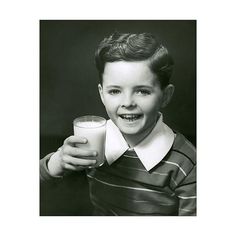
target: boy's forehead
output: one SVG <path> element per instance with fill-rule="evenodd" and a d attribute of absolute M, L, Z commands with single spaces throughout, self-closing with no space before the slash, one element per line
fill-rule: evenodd
<path fill-rule="evenodd" d="M 126 72 L 134 72 L 138 70 L 139 72 L 145 70 L 150 70 L 147 59 L 144 61 L 121 61 L 109 62 L 105 63 L 104 73 L 108 71 L 110 72 L 112 71 L 117 72 L 115 71 Z"/>
<path fill-rule="evenodd" d="M 119 61 L 117 62 L 110 62 L 105 64 L 105 66 L 103 76 L 103 83 L 107 84 L 118 83 L 123 83 L 125 82 L 139 85 L 140 83 L 142 84 L 146 84 L 148 85 L 156 83 L 156 76 L 150 69 L 147 61 L 130 62 L 124 61 Z"/>

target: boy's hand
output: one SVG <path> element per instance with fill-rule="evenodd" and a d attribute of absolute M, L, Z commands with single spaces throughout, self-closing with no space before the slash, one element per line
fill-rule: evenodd
<path fill-rule="evenodd" d="M 62 175 L 65 171 L 70 170 L 75 171 L 79 171 L 89 167 L 95 164 L 96 163 L 95 156 L 97 156 L 97 152 L 93 150 L 85 150 L 82 146 L 87 143 L 87 139 L 83 137 L 77 136 L 70 136 L 65 140 L 63 145 L 50 159 L 48 163 L 48 167 L 49 173 L 53 176 L 58 176 Z M 79 143 L 79 146 L 75 146 L 78 145 Z"/>

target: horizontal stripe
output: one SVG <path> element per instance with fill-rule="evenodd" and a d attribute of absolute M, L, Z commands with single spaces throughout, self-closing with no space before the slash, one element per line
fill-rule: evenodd
<path fill-rule="evenodd" d="M 149 203 L 150 203 L 150 201 L 144 200 L 137 200 L 133 199 L 132 201 L 136 203 L 146 203 L 144 202 Z M 160 203 L 159 201 L 158 205 L 165 206 L 174 206 L 174 204 L 172 203 Z"/>
<path fill-rule="evenodd" d="M 176 215 L 178 211 L 178 204 L 174 199 L 168 202 L 164 200 L 166 199 L 161 199 L 154 194 L 156 193 L 148 193 L 152 194 L 152 198 L 146 199 L 134 199 L 129 197 L 135 197 L 130 193 L 128 197 L 124 197 L 118 193 L 121 191 L 110 195 L 107 191 L 105 195 L 104 192 L 101 188 L 101 191 L 96 191 L 96 196 L 94 195 L 91 196 L 91 201 L 97 205 L 98 205 L 104 209 L 109 213 L 111 209 L 119 215 L 144 215 L 148 214 L 153 215 Z M 142 197 L 146 197 L 145 191 Z"/>
<path fill-rule="evenodd" d="M 147 170 L 143 169 L 136 168 L 132 167 L 129 167 L 119 164 L 118 163 L 117 167 L 120 167 L 124 170 L 121 170 L 124 175 L 122 175 L 123 177 L 125 176 L 124 169 L 126 169 L 132 171 L 133 171 L 133 173 L 137 172 L 138 174 L 140 171 L 140 178 L 136 178 L 138 176 L 137 174 L 135 175 L 136 180 L 140 181 L 144 183 L 150 184 L 150 183 L 155 185 L 158 182 L 156 181 L 149 182 L 151 181 L 150 178 L 153 179 L 153 177 L 156 178 L 156 177 L 152 175 L 167 176 L 170 174 L 166 173 L 161 173 L 156 171 L 149 173 Z M 176 180 L 172 177 L 171 176 L 170 181 L 173 182 L 174 186 L 177 186 L 178 184 Z M 130 177 L 131 175 L 131 173 L 128 172 Z M 148 182 L 144 180 L 147 179 L 148 179 Z M 145 173 L 146 173 L 146 175 L 142 174 Z M 159 179 L 158 180 L 159 182 Z"/>
<path fill-rule="evenodd" d="M 153 174 L 155 175 L 168 176 L 168 173 L 166 173 L 154 172 L 150 173 L 143 169 L 144 170 L 140 169 L 131 167 L 124 166 L 119 164 L 118 166 L 123 168 L 132 170 L 137 171 L 144 172 L 148 174 L 149 175 L 153 175 Z M 176 181 L 172 178 L 169 180 L 173 181 L 173 182 L 175 185 L 176 186 L 178 185 Z"/>
<path fill-rule="evenodd" d="M 114 187 L 128 189 L 142 191 L 150 192 L 154 192 L 158 193 L 167 194 L 164 192 L 162 192 L 154 190 L 142 188 L 133 187 L 121 185 L 112 184 L 104 181 L 102 181 L 98 179 L 87 174 L 88 177 L 94 179 L 99 182 L 109 186 Z"/>
<path fill-rule="evenodd" d="M 195 212 L 195 209 L 187 209 L 179 208 L 179 211 L 191 212 Z"/>
<path fill-rule="evenodd" d="M 137 156 L 133 156 L 125 154 L 122 156 L 132 158 L 139 158 Z"/>
<path fill-rule="evenodd" d="M 176 163 L 168 161 L 161 161 L 167 163 L 167 164 L 171 164 L 177 166 L 185 176 L 187 176 L 186 172 Z"/>
<path fill-rule="evenodd" d="M 196 181 L 192 182 L 191 182 L 179 185 L 178 187 L 188 186 L 189 185 L 196 184 Z"/>
<path fill-rule="evenodd" d="M 178 196 L 178 198 L 185 199 L 196 199 L 196 196 L 187 196 L 189 197 L 182 196 Z"/>
<path fill-rule="evenodd" d="M 152 174 L 155 174 L 164 176 L 168 176 L 168 173 L 164 173 L 156 172 L 152 172 Z"/>
<path fill-rule="evenodd" d="M 146 200 L 131 200 L 134 202 L 138 203 L 142 202 L 142 203 L 146 202 L 150 202 Z"/>
<path fill-rule="evenodd" d="M 181 151 L 174 149 L 173 149 L 170 151 L 176 152 L 182 155 L 188 159 L 193 165 L 197 164 L 195 163 L 194 162 L 191 158 Z"/>
<path fill-rule="evenodd" d="M 119 166 L 121 165 L 117 165 L 116 168 L 115 172 L 110 172 L 114 170 L 113 169 L 113 168 L 106 169 L 106 173 L 102 171 L 102 167 L 97 169 L 95 173 L 91 171 L 86 173 L 100 180 L 114 184 L 115 184 L 140 188 L 145 188 L 159 191 L 164 192 L 168 195 L 172 194 L 173 190 L 176 186 L 171 180 L 168 176 L 163 176 L 155 174 L 148 173 L 147 171 L 140 171 L 134 170 L 127 168 L 123 168 Z M 172 189 L 167 185 L 163 186 L 164 182 L 168 183 L 171 182 L 174 187 Z M 110 173 L 114 174 L 116 175 L 111 175 Z M 94 181 L 96 185 L 96 181 L 94 180 Z M 144 199 L 139 199 L 142 200 Z"/>
<path fill-rule="evenodd" d="M 124 166 L 119 164 L 118 166 L 124 168 L 128 169 L 135 170 L 148 173 L 150 172 L 147 172 L 147 170 L 142 169 L 144 170 L 140 169 L 131 167 Z M 166 176 L 169 174 L 165 173 L 153 172 L 150 174 L 156 174 Z"/>

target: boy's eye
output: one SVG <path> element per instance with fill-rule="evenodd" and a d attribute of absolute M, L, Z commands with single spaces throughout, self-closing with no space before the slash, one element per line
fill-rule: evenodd
<path fill-rule="evenodd" d="M 112 89 L 108 91 L 109 94 L 114 95 L 121 93 L 120 92 L 120 90 L 116 89 Z"/>
<path fill-rule="evenodd" d="M 151 94 L 151 91 L 144 89 L 140 89 L 136 91 L 136 94 L 141 95 L 147 95 Z"/>

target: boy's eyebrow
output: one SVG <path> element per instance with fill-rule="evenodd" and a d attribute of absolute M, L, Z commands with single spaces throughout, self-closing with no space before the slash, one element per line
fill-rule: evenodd
<path fill-rule="evenodd" d="M 153 88 L 153 86 L 147 85 L 137 85 L 139 86 L 135 86 L 135 88 L 151 88 L 149 89 Z"/>
<path fill-rule="evenodd" d="M 115 85 L 108 85 L 110 86 L 106 86 L 106 88 L 121 88 L 121 86 Z"/>
<path fill-rule="evenodd" d="M 139 85 L 134 87 L 135 89 L 140 88 L 147 88 L 152 89 L 153 87 L 154 86 L 146 85 Z M 105 87 L 109 89 L 110 88 L 121 88 L 121 86 L 115 85 L 110 85 Z"/>

